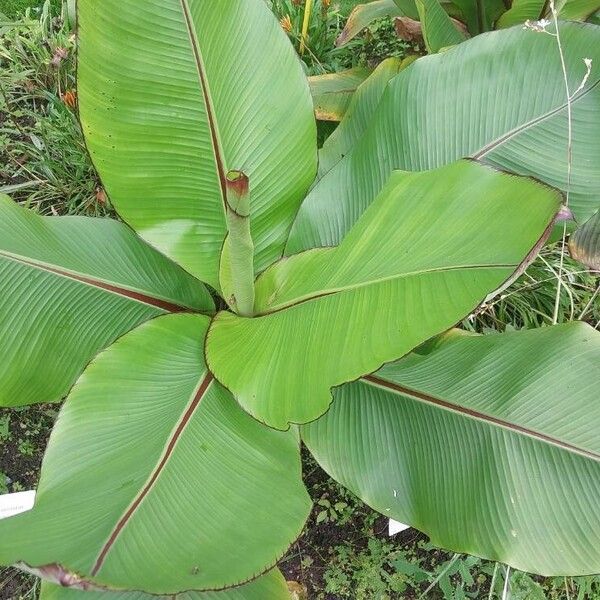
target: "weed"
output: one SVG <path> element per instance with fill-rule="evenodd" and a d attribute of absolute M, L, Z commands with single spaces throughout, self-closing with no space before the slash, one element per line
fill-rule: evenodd
<path fill-rule="evenodd" d="M 30 13 L 4 30 L 0 39 L 0 192 L 11 194 L 14 199 L 45 214 L 85 214 L 99 216 L 106 214 L 109 208 L 85 148 L 77 117 L 74 111 L 76 101 L 75 86 L 75 39 L 64 16 L 52 17 L 50 3 L 46 2 L 40 16 L 35 18 Z"/>
<path fill-rule="evenodd" d="M 510 288 L 465 321 L 463 325 L 466 329 L 489 333 L 511 329 L 535 328 L 553 324 L 557 284 L 557 275 L 561 260 L 561 244 L 545 248 L 523 276 Z M 562 323 L 581 318 L 596 328 L 600 323 L 600 304 L 597 300 L 598 288 L 600 284 L 599 274 L 585 269 L 581 264 L 565 255 L 562 265 L 562 275 L 563 283 L 559 300 L 558 322 Z"/>
<path fill-rule="evenodd" d="M 0 12 L 9 18 L 15 18 L 24 13 L 28 9 L 32 9 L 39 12 L 41 9 L 43 2 L 39 0 L 2 0 L 0 3 Z M 57 13 L 60 9 L 60 0 L 51 0 L 51 6 Z"/>
<path fill-rule="evenodd" d="M 389 18 L 375 20 L 364 32 L 358 42 L 350 42 L 347 48 L 353 48 L 355 52 L 358 51 L 358 63 L 371 66 L 375 66 L 386 58 L 391 57 L 403 58 L 410 54 L 419 53 L 421 50 L 418 46 L 407 42 L 398 37 L 394 24 L 393 19 Z"/>
<path fill-rule="evenodd" d="M 0 417 L 0 442 L 5 442 L 9 440 L 11 436 L 10 431 L 10 421 L 11 417 L 10 414 L 8 414 Z"/>
<path fill-rule="evenodd" d="M 35 447 L 32 442 L 28 439 L 21 439 L 18 443 L 18 452 L 24 456 L 33 456 L 35 452 Z"/>

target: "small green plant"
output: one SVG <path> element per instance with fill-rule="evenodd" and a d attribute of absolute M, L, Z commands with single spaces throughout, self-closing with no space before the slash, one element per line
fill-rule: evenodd
<path fill-rule="evenodd" d="M 5 415 L 0 418 L 0 442 L 4 442 L 10 439 L 10 415 Z"/>
<path fill-rule="evenodd" d="M 76 114 L 75 69 L 75 37 L 69 22 L 66 2 L 61 13 L 51 11 L 50 3 L 46 2 L 39 14 L 30 12 L 18 21 L 10 23 L 0 34 L 0 139 L 0 192 L 11 193 L 16 200 L 45 214 L 85 214 L 99 216 L 109 211 L 104 192 L 100 186 L 86 151 Z"/>
<path fill-rule="evenodd" d="M 370 599 L 384 600 L 405 593 L 409 588 L 406 581 L 406 576 L 395 568 L 395 564 L 400 560 L 392 545 L 375 538 L 368 541 L 367 548 L 360 552 L 356 553 L 346 546 L 339 546 L 335 548 L 331 563 L 325 574 L 325 592 L 333 595 L 338 598 L 349 598 L 357 600 L 365 600 Z M 418 580 L 420 571 L 417 566 L 411 563 Z"/>
<path fill-rule="evenodd" d="M 317 501 L 317 505 L 320 509 L 316 518 L 316 523 L 338 523 L 341 525 L 349 521 L 352 517 L 352 513 L 347 502 L 339 501 L 332 504 L 328 498 L 323 497 Z"/>
<path fill-rule="evenodd" d="M 302 48 L 302 33 L 305 16 L 305 2 L 293 0 L 272 0 L 271 8 L 280 21 L 281 25 L 298 51 L 302 50 L 302 59 L 306 65 L 308 73 L 313 74 L 340 70 L 356 65 L 356 59 L 350 49 L 336 50 L 335 45 L 335 40 L 341 31 L 345 20 L 339 3 L 326 0 L 315 0 L 310 11 L 306 38 Z"/>
<path fill-rule="evenodd" d="M 41 12 L 45 0 L 3 0 L 3 2 L 0 6 L 0 13 L 9 18 L 14 19 L 25 13 L 29 9 L 33 11 Z M 59 13 L 61 6 L 61 0 L 50 0 L 50 4 L 55 11 Z"/>
<path fill-rule="evenodd" d="M 313 507 L 302 480 L 300 441 L 337 481 L 384 515 L 415 525 L 443 547 L 501 559 L 508 564 L 536 572 L 585 574 L 600 566 L 600 548 L 592 533 L 573 527 L 574 522 L 595 522 L 600 471 L 595 436 L 600 417 L 593 395 L 599 381 L 600 334 L 583 322 L 483 337 L 451 328 L 509 286 L 539 252 L 564 214 L 560 189 L 561 162 L 538 164 L 541 181 L 494 167 L 518 170 L 541 142 L 529 130 L 558 116 L 555 93 L 529 98 L 529 75 L 548 60 L 547 47 L 534 45 L 523 30 L 505 31 L 491 56 L 481 36 L 444 55 L 444 65 L 430 57 L 405 68 L 387 86 L 372 118 L 345 132 L 332 153 L 348 147 L 326 173 L 317 171 L 316 125 L 306 76 L 288 39 L 263 0 L 182 0 L 178 3 L 79 0 L 78 112 L 90 154 L 123 222 L 82 216 L 43 216 L 0 197 L 0 404 L 10 406 L 59 401 L 67 395 L 45 457 L 34 510 L 0 522 L 0 564 L 16 565 L 45 579 L 43 600 L 110 592 L 130 598 L 149 595 L 261 599 L 290 597 L 276 564 L 302 531 Z M 457 86 L 456 69 L 470 78 L 468 119 L 479 119 L 475 128 L 431 122 L 427 148 L 409 142 L 413 113 L 428 107 L 404 101 L 405 83 L 446 85 L 436 98 L 446 107 Z M 362 559 L 372 575 L 357 583 L 364 594 L 406 590 L 408 567 L 387 543 L 371 540 Z M 439 588 L 459 579 L 458 589 L 476 585 L 466 561 L 444 565 L 436 577 Z M 505 58 L 530 43 L 518 96 L 498 70 L 517 67 Z M 320 494 L 322 520 L 349 519 L 352 503 Z M 566 26 L 583 44 L 598 39 L 598 30 Z M 513 128 L 513 102 L 528 101 L 527 119 Z M 524 131 L 527 149 L 509 142 Z M 478 57 L 463 68 L 463 50 Z M 494 77 L 489 87 L 478 87 L 481 76 Z M 589 207 L 584 192 L 573 209 Z M 332 192 L 339 201 L 314 203 Z M 405 127 L 381 127 L 398 118 Z M 543 75 L 553 79 L 555 63 Z"/>
<path fill-rule="evenodd" d="M 35 451 L 35 447 L 32 442 L 28 439 L 20 439 L 18 445 L 18 449 L 21 454 L 25 456 L 33 456 Z"/>

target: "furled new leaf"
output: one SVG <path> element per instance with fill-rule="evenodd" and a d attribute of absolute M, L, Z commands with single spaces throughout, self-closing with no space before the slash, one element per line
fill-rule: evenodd
<path fill-rule="evenodd" d="M 594 216 L 574 233 L 570 238 L 569 247 L 571 255 L 577 260 L 589 267 L 600 272 L 600 209 Z"/>
<path fill-rule="evenodd" d="M 214 312 L 214 304 L 206 288 L 182 269 L 145 244 L 124 225 L 112 220 L 81 217 L 40 217 L 32 211 L 22 208 L 5 196 L 0 196 L 0 362 L 0 407 L 59 401 L 64 397 L 82 370 L 95 355 L 118 337 L 146 320 L 165 313 L 185 311 Z"/>
<path fill-rule="evenodd" d="M 72 391 L 57 421 L 44 462 L 34 510 L 0 521 L 0 564 L 17 564 L 53 582 L 81 589 L 139 590 L 155 594 L 174 594 L 188 590 L 216 590 L 244 583 L 271 568 L 300 533 L 311 506 L 301 479 L 299 446 L 296 432 L 280 433 L 265 427 L 244 413 L 207 370 L 203 360 L 204 338 L 210 318 L 186 314 L 158 317 L 120 339 L 90 364 Z"/>
<path fill-rule="evenodd" d="M 275 569 L 249 583 L 238 587 L 222 591 L 208 592 L 186 592 L 172 596 L 155 596 L 138 592 L 87 592 L 43 582 L 41 588 L 40 600 L 290 600 L 290 595 L 284 578 L 279 570 Z"/>
<path fill-rule="evenodd" d="M 256 268 L 258 272 L 281 256 L 294 215 L 316 172 L 316 130 L 308 84 L 292 46 L 264 0 L 127 0 L 78 0 L 79 50 L 78 87 L 81 119 L 90 153 L 117 211 L 143 237 L 197 277 L 218 289 L 219 256 L 226 231 L 224 212 L 226 172 L 240 170 L 249 177 L 252 196 L 252 231 L 256 249 Z"/>
<path fill-rule="evenodd" d="M 394 172 L 384 190 L 338 247 L 315 249 L 277 262 L 256 280 L 255 318 L 242 318 L 224 311 L 216 316 L 207 337 L 206 351 L 209 368 L 251 415 L 275 428 L 311 421 L 326 411 L 331 401 L 331 388 L 376 370 L 384 363 L 399 358 L 429 338 L 448 329 L 475 308 L 490 293 L 502 285 L 550 227 L 562 199 L 559 193 L 534 181 L 505 174 L 467 160 L 433 171 L 416 173 Z M 527 211 L 520 210 L 527 201 Z"/>
<path fill-rule="evenodd" d="M 600 405 L 597 401 L 600 384 L 600 334 L 579 322 L 539 330 L 475 337 L 451 336 L 429 355 L 412 355 L 374 374 L 336 390 L 332 408 L 321 419 L 302 428 L 303 440 L 326 471 L 371 506 L 388 516 L 425 531 L 435 545 L 492 559 L 526 571 L 552 575 L 599 573 L 600 569 L 600 518 L 597 499 L 600 493 Z"/>
<path fill-rule="evenodd" d="M 532 175 L 563 190 L 567 188 L 568 124 L 564 80 L 555 37 L 515 28 L 477 36 L 445 52 L 419 59 L 390 82 L 366 134 L 353 150 L 312 189 L 303 204 L 293 228 L 287 248 L 288 254 L 315 247 L 337 245 L 377 195 L 394 169 L 414 171 L 435 168 L 466 156 L 476 157 L 496 166 L 525 175 Z M 579 222 L 583 222 L 598 210 L 600 181 L 600 72 L 594 68 L 585 86 L 573 99 L 573 166 L 571 184 L 570 206 Z M 561 31 L 570 88 L 574 93 L 587 73 L 583 58 L 591 58 L 594 66 L 600 64 L 600 27 L 591 24 L 561 23 Z"/>
<path fill-rule="evenodd" d="M 309 83 L 314 105 L 315 115 L 318 120 L 329 121 L 341 121 L 352 102 L 353 97 L 357 89 L 371 74 L 371 69 L 364 67 L 356 67 L 341 72 L 331 73 L 309 77 Z"/>

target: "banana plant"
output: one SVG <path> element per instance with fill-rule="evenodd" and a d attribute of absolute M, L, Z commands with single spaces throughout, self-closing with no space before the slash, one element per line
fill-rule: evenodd
<path fill-rule="evenodd" d="M 518 27 L 479 35 L 443 52 L 418 59 L 388 82 L 375 111 L 371 107 L 364 134 L 352 141 L 334 161 L 327 157 L 328 173 L 320 168 L 320 178 L 303 203 L 287 243 L 286 253 L 291 254 L 314 247 L 337 244 L 378 195 L 393 169 L 413 171 L 437 168 L 463 157 L 469 157 L 518 174 L 533 176 L 570 194 L 569 206 L 578 225 L 586 223 L 599 209 L 597 189 L 600 185 L 600 77 L 600 26 L 562 21 L 560 25 L 568 85 L 573 94 L 570 102 L 572 118 L 570 127 L 563 69 L 554 37 Z M 571 176 L 568 167 L 569 154 L 572 161 Z M 348 128 L 343 119 L 340 127 Z M 593 65 L 589 75 L 587 64 Z"/>
<path fill-rule="evenodd" d="M 309 235 L 314 225 L 302 207 L 317 173 L 316 127 L 308 84 L 293 48 L 263 0 L 135 0 L 130 2 L 78 0 L 80 116 L 89 151 L 122 222 L 82 217 L 41 217 L 3 197 L 0 201 L 0 358 L 3 407 L 57 401 L 66 396 L 45 455 L 34 510 L 0 521 L 0 561 L 43 577 L 42 600 L 75 600 L 96 595 L 123 600 L 159 597 L 205 600 L 282 599 L 290 597 L 276 564 L 301 533 L 312 506 L 301 476 L 300 440 L 335 477 L 382 513 L 404 518 L 450 549 L 495 558 L 540 573 L 586 573 L 600 570 L 599 519 L 592 506 L 600 485 L 597 448 L 600 333 L 584 325 L 478 338 L 442 335 L 515 278 L 547 239 L 562 212 L 563 194 L 544 182 L 461 157 L 428 170 L 392 169 L 368 206 L 343 204 L 348 190 L 367 196 L 374 188 L 369 176 L 339 183 L 338 221 L 322 218 L 335 240 L 285 256 L 290 233 Z M 362 122 L 360 129 L 369 140 L 379 129 Z M 402 143 L 402 131 L 388 130 L 386 139 Z M 481 523 L 477 529 L 465 525 L 469 513 Z"/>
<path fill-rule="evenodd" d="M 419 22 L 427 51 L 432 53 L 465 40 L 465 33 L 470 37 L 496 29 L 501 29 L 523 24 L 528 21 L 539 21 L 551 17 L 550 4 L 545 0 L 459 0 L 452 2 L 444 0 L 376 0 L 355 6 L 336 42 L 337 47 L 348 43 L 375 20 L 386 17 Z M 594 21 L 600 8 L 600 0 L 556 0 L 555 7 L 561 19 L 576 21 Z"/>

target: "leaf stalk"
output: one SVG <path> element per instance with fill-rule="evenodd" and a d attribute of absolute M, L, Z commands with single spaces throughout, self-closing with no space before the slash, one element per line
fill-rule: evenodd
<path fill-rule="evenodd" d="M 232 306 L 240 316 L 253 317 L 255 296 L 254 279 L 254 244 L 251 236 L 250 219 L 250 195 L 248 178 L 242 171 L 228 171 L 226 178 L 227 199 L 226 218 L 228 230 L 229 257 L 233 296 L 230 300 Z"/>

